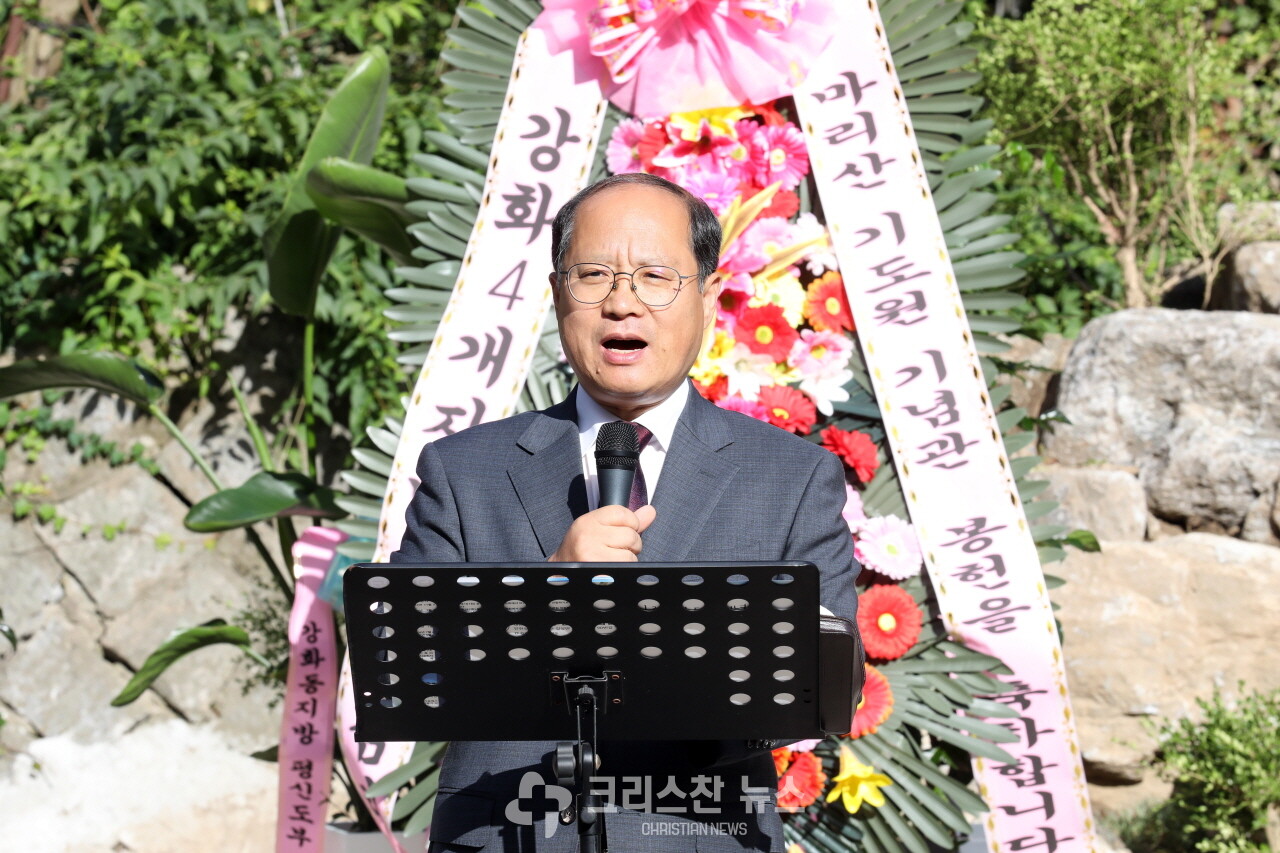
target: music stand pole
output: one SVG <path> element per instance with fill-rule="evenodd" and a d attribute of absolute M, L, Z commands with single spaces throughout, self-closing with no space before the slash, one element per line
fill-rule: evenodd
<path fill-rule="evenodd" d="M 606 683 L 608 676 L 600 678 L 586 677 L 573 678 L 557 673 L 551 677 L 564 685 L 567 698 L 575 710 L 577 742 L 559 742 L 556 752 L 556 769 L 557 783 L 565 786 L 574 785 L 578 793 L 576 814 L 580 853 L 607 853 L 608 848 L 602 797 L 592 788 L 591 779 L 597 764 L 597 716 L 600 711 L 600 696 L 596 691 Z"/>

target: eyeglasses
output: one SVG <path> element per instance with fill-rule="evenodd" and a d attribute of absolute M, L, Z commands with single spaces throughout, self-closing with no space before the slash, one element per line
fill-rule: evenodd
<path fill-rule="evenodd" d="M 697 274 L 681 275 L 674 268 L 658 265 L 644 265 L 630 273 L 616 272 L 607 265 L 595 263 L 580 263 L 558 273 L 575 300 L 584 304 L 592 305 L 601 303 L 615 290 L 618 276 L 630 276 L 632 291 L 642 303 L 653 308 L 663 307 L 673 302 L 682 288 L 685 279 L 697 277 Z"/>

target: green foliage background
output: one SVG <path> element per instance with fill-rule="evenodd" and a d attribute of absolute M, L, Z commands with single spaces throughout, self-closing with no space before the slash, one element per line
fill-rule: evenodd
<path fill-rule="evenodd" d="M 1218 692 L 1209 700 L 1200 699 L 1194 719 L 1165 720 L 1155 727 L 1160 744 L 1153 763 L 1162 777 L 1174 784 L 1171 797 L 1154 808 L 1129 815 L 1118 821 L 1120 838 L 1134 851 L 1165 851 L 1169 853 L 1259 853 L 1269 850 L 1266 837 L 1268 810 L 1280 811 L 1280 691 L 1246 693 L 1244 683 L 1237 685 L 1236 698 L 1231 701 Z"/>
<path fill-rule="evenodd" d="M 1134 226 L 1150 232 L 1136 240 L 1136 256 L 1149 304 L 1160 304 L 1162 290 L 1221 249 L 1214 217 L 1221 203 L 1270 200 L 1280 193 L 1280 111 L 1280 4 L 1273 0 L 1118 0 L 1081 4 L 1066 0 L 1036 0 L 1022 19 L 992 18 L 982 3 L 968 9 L 985 43 L 975 67 L 984 77 L 976 91 L 987 99 L 986 115 L 994 120 L 994 141 L 1006 145 L 998 191 L 1022 241 L 1014 246 L 1027 254 L 1025 329 L 1034 334 L 1057 332 L 1072 336 L 1092 316 L 1125 306 L 1124 282 L 1116 251 L 1070 175 L 1072 165 L 1083 173 L 1093 154 L 1100 183 L 1122 194 L 1130 174 L 1113 149 L 1121 146 L 1124 125 L 1133 124 L 1131 169 L 1139 184 Z"/>
<path fill-rule="evenodd" d="M 68 31 L 62 68 L 53 78 L 33 84 L 28 105 L 0 109 L 0 243 L 0 349 L 25 355 L 103 349 L 141 356 L 204 393 L 224 361 L 214 344 L 225 334 L 229 311 L 258 316 L 268 308 L 261 233 L 280 204 L 286 175 L 301 155 L 320 107 L 358 53 L 379 44 L 392 56 L 393 90 L 376 165 L 403 174 L 440 108 L 434 80 L 441 36 L 451 20 L 452 5 L 421 0 L 290 3 L 286 35 L 270 3 L 230 0 L 105 0 L 95 22 Z M 382 290 L 389 280 L 388 266 L 369 243 L 348 239 L 340 248 L 316 308 L 321 324 L 316 413 L 356 433 L 401 393 L 403 380 L 384 330 Z M 277 333 L 290 334 L 295 323 L 276 316 Z"/>

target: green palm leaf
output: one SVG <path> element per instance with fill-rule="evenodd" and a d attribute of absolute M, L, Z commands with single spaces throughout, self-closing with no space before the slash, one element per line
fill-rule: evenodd
<path fill-rule="evenodd" d="M 383 52 L 375 49 L 366 54 L 348 74 L 324 108 L 291 183 L 281 212 L 264 235 L 271 295 L 278 305 L 286 312 L 310 318 L 313 313 L 317 291 L 340 234 L 340 227 L 327 222 L 317 209 L 306 189 L 307 178 L 312 169 L 326 157 L 340 157 L 365 165 L 371 161 L 382 122 L 390 76 L 389 61 Z"/>

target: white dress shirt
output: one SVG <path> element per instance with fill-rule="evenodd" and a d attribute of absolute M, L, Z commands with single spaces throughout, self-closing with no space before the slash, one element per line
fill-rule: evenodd
<path fill-rule="evenodd" d="M 634 421 L 650 430 L 652 436 L 641 452 L 639 462 L 643 472 L 648 496 L 652 500 L 678 420 L 688 400 L 689 382 L 682 382 L 667 399 Z M 599 503 L 599 487 L 595 458 L 595 447 L 598 431 L 603 423 L 619 420 L 616 416 L 606 411 L 579 386 L 576 390 L 576 406 L 585 481 L 589 509 L 595 510 Z"/>

